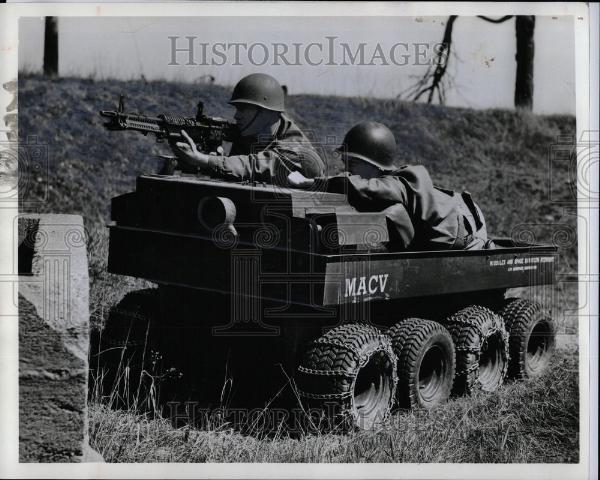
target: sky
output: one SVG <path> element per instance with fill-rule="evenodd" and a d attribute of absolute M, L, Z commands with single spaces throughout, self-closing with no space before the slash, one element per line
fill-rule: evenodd
<path fill-rule="evenodd" d="M 290 94 L 310 93 L 314 94 L 394 98 L 412 85 L 424 73 L 435 56 L 433 48 L 442 38 L 446 18 L 442 17 L 143 17 L 64 17 L 59 19 L 59 70 L 62 75 L 126 79 L 141 78 L 197 82 L 211 75 L 217 84 L 232 85 L 247 73 L 262 72 L 271 74 L 288 87 Z M 458 17 L 453 28 L 453 50 L 448 69 L 453 82 L 447 93 L 446 105 L 476 108 L 513 108 L 515 71 L 515 35 L 514 18 L 498 26 L 474 17 Z M 574 17 L 538 17 L 535 26 L 534 113 L 575 114 Z M 43 18 L 26 17 L 20 19 L 19 67 L 21 71 L 40 71 L 42 66 L 43 40 Z M 172 51 L 173 46 L 183 48 L 188 46 L 187 36 L 193 37 L 193 65 L 187 65 L 189 53 Z M 226 57 L 210 53 L 219 44 L 245 43 L 236 57 L 233 45 L 219 47 Z M 350 59 L 361 47 L 365 53 L 363 64 Z M 289 48 L 284 58 L 276 59 L 274 48 Z"/>

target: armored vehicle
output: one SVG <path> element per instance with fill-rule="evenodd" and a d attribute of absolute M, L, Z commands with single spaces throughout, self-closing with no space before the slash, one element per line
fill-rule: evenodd
<path fill-rule="evenodd" d="M 390 247 L 387 221 L 383 213 L 355 211 L 344 194 L 291 189 L 253 182 L 232 183 L 195 175 L 143 175 L 137 178 L 136 190 L 112 199 L 108 268 L 111 273 L 146 279 L 158 287 L 128 293 L 113 310 L 104 331 L 103 351 L 140 374 L 138 385 L 162 364 L 162 377 L 178 388 L 164 389 L 165 395 L 183 391 L 185 399 L 213 404 L 244 405 L 255 401 L 264 406 L 287 384 L 304 408 L 367 430 L 386 418 L 394 408 L 429 408 L 446 401 L 451 394 L 468 394 L 477 389 L 496 391 L 507 376 L 522 379 L 539 376 L 547 366 L 555 343 L 555 324 L 543 307 L 524 298 L 504 298 L 508 288 L 553 284 L 557 252 L 554 246 L 519 244 L 509 239 L 495 239 L 495 250 L 394 251 Z"/>

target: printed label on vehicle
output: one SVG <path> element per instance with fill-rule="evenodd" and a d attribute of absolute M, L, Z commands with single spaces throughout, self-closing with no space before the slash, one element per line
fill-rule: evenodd
<path fill-rule="evenodd" d="M 544 256 L 540 257 L 521 257 L 492 260 L 489 261 L 489 267 L 506 267 L 506 271 L 511 272 L 531 270 L 537 270 L 539 264 L 542 264 L 554 262 L 554 257 L 550 256 Z"/>

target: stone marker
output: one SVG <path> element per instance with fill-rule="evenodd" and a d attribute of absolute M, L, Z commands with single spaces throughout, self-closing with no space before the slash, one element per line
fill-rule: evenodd
<path fill-rule="evenodd" d="M 19 266 L 19 454 L 20 462 L 67 462 L 102 461 L 102 457 L 88 446 L 87 396 L 89 333 L 89 284 L 85 236 L 82 217 L 74 215 L 39 215 L 21 215 L 18 220 L 19 240 L 18 260 Z"/>

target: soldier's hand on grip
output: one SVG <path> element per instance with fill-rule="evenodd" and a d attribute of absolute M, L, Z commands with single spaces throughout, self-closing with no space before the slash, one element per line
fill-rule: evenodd
<path fill-rule="evenodd" d="M 174 153 L 175 153 L 179 160 L 193 167 L 200 169 L 204 168 L 208 163 L 208 156 L 198 151 L 196 145 L 190 136 L 182 129 L 181 133 L 186 142 L 179 142 L 175 143 Z"/>
<path fill-rule="evenodd" d="M 315 180 L 307 178 L 298 171 L 294 171 L 288 175 L 288 182 L 291 187 L 298 188 L 308 188 L 312 186 Z"/>

